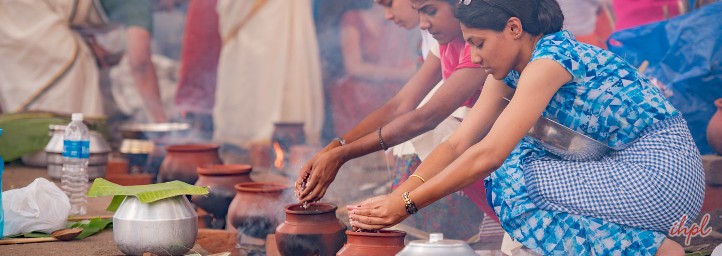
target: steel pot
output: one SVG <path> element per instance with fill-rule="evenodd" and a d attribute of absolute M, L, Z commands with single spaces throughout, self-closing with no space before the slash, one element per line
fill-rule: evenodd
<path fill-rule="evenodd" d="M 101 134 L 95 131 L 90 131 L 89 134 L 90 144 L 88 169 L 87 167 L 89 181 L 102 176 L 104 177 L 111 149 L 107 142 Z M 63 156 L 62 158 L 65 125 L 50 125 L 49 127 L 52 137 L 44 149 L 47 156 L 47 164 L 49 176 L 54 179 L 60 179 L 62 175 Z"/>
<path fill-rule="evenodd" d="M 114 239 L 119 249 L 124 253 L 130 255 L 143 255 L 146 251 L 158 255 L 183 255 L 193 247 L 197 237 L 197 215 L 186 196 L 181 195 L 145 204 L 141 203 L 135 196 L 127 196 L 113 216 L 113 227 Z"/>
<path fill-rule="evenodd" d="M 526 135 L 531 138 L 545 149 L 554 154 L 564 159 L 568 160 L 581 161 L 598 160 L 614 149 L 605 144 L 550 119 L 542 116 L 537 121 Z"/>
<path fill-rule="evenodd" d="M 161 136 L 165 134 L 174 133 L 182 133 L 188 131 L 190 127 L 190 125 L 186 123 L 155 123 L 151 124 L 125 124 L 120 127 L 121 133 L 123 139 L 143 139 L 141 140 L 156 138 Z"/>
<path fill-rule="evenodd" d="M 23 165 L 35 167 L 46 167 L 47 165 L 47 155 L 45 151 L 44 150 L 40 150 L 33 153 L 27 154 L 22 156 L 21 159 Z"/>
<path fill-rule="evenodd" d="M 412 241 L 401 250 L 396 256 L 468 256 L 477 255 L 466 242 L 459 240 L 443 240 L 443 234 L 439 233 L 430 234 L 429 240 L 418 240 Z"/>

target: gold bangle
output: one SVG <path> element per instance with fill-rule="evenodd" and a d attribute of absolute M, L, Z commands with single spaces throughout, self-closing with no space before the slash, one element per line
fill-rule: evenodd
<path fill-rule="evenodd" d="M 418 175 L 414 174 L 409 176 L 410 177 L 415 177 L 421 180 L 423 182 L 421 183 L 425 183 L 427 181 L 422 177 Z"/>

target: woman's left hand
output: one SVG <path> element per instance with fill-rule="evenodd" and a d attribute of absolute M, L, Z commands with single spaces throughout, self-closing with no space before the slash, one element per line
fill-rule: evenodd
<path fill-rule="evenodd" d="M 361 204 L 347 206 L 349 213 L 350 222 L 354 231 L 355 230 L 361 229 L 364 230 L 376 230 L 392 226 L 402 221 L 409 216 L 405 208 L 405 205 L 401 196 L 394 194 L 390 194 L 388 195 L 382 195 L 367 199 L 360 203 Z"/>

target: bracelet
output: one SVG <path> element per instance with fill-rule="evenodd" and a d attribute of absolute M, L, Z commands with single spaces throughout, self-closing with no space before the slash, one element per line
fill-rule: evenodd
<path fill-rule="evenodd" d="M 346 140 L 341 137 L 337 137 L 333 139 L 337 141 L 341 144 L 341 146 L 347 145 L 346 144 Z"/>
<path fill-rule="evenodd" d="M 384 151 L 388 150 L 388 148 L 384 142 L 382 136 L 382 127 L 379 127 L 378 132 L 379 143 L 381 147 Z"/>
<path fill-rule="evenodd" d="M 415 214 L 418 210 L 418 209 L 414 203 L 410 200 L 409 196 L 409 192 L 406 192 L 402 194 L 402 198 L 404 202 L 406 210 L 409 214 Z"/>
<path fill-rule="evenodd" d="M 421 180 L 423 184 L 424 183 L 427 181 L 424 179 L 424 178 L 419 175 L 414 174 L 409 176 L 410 177 L 415 177 Z"/>

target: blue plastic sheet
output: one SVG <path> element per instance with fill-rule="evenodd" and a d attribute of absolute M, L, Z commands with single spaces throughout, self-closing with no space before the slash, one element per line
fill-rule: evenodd
<path fill-rule="evenodd" d="M 609 49 L 624 58 L 633 65 L 640 66 L 645 60 L 649 62 L 649 66 L 643 73 L 649 77 L 655 78 L 671 90 L 672 96 L 668 98 L 676 108 L 680 110 L 687 121 L 696 143 L 702 154 L 708 154 L 714 152 L 706 140 L 706 127 L 716 108 L 713 103 L 716 98 L 722 98 L 722 2 L 716 2 L 682 16 L 660 22 L 619 31 L 611 35 L 608 43 Z"/>

